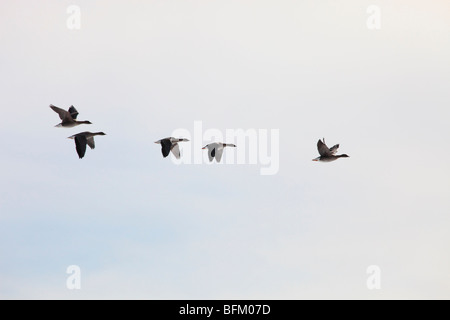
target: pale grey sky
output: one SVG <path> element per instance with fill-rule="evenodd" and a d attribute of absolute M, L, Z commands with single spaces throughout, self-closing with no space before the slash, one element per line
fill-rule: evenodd
<path fill-rule="evenodd" d="M 450 174 L 449 159 L 450 79 L 450 4 L 446 1 L 300 1 L 142 1 L 32 0 L 0 2 L 0 85 L 2 89 L 2 116 L 0 120 L 0 299 L 109 299 L 300 299 L 321 298 L 358 299 L 450 299 Z M 161 156 L 160 147 L 153 142 L 179 129 L 194 130 L 194 121 L 201 121 L 204 129 L 278 129 L 280 134 L 279 174 L 260 176 L 260 165 L 177 165 Z M 69 135 L 86 130 L 106 132 L 107 136 L 96 138 L 97 147 L 79 161 Z M 48 104 L 66 108 L 73 104 L 80 112 L 79 119 L 93 121 L 93 125 L 67 129 L 53 127 L 60 121 Z M 323 136 L 330 145 L 340 143 L 340 152 L 350 154 L 350 158 L 324 164 L 310 161 L 317 156 L 316 141 Z M 81 290 L 66 289 L 66 267 L 77 264 L 81 269 Z M 366 268 L 376 264 L 381 270 L 381 290 L 368 290 Z M 366 25 L 369 4 L 381 8 L 381 30 L 369 30 Z M 81 29 L 71 31 L 66 26 L 70 4 L 81 9 Z M 192 148 L 193 142 L 181 146 Z"/>

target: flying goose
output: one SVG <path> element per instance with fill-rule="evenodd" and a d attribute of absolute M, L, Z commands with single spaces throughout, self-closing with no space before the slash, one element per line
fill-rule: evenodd
<path fill-rule="evenodd" d="M 186 142 L 190 140 L 183 138 L 179 138 L 169 137 L 157 141 L 154 143 L 159 144 L 161 144 L 161 148 L 162 154 L 164 158 L 168 156 L 171 151 L 178 160 L 181 156 L 179 147 L 178 142 Z"/>
<path fill-rule="evenodd" d="M 79 113 L 78 112 L 73 105 L 66 111 L 51 104 L 50 107 L 52 109 L 57 113 L 62 121 L 60 124 L 56 125 L 56 127 L 66 127 L 70 128 L 81 124 L 93 124 L 89 121 L 78 121 L 76 120 Z"/>
<path fill-rule="evenodd" d="M 95 149 L 95 145 L 94 136 L 101 135 L 106 135 L 105 133 L 101 132 L 92 133 L 90 132 L 82 132 L 69 137 L 67 138 L 71 139 L 75 139 L 76 150 L 80 159 L 84 157 L 86 150 L 86 145 L 88 145 L 91 149 Z"/>
<path fill-rule="evenodd" d="M 312 160 L 314 161 L 329 162 L 330 162 L 342 157 L 350 157 L 346 154 L 338 155 L 335 155 L 339 147 L 339 143 L 330 148 L 329 149 L 325 143 L 324 137 L 322 142 L 319 138 L 317 145 L 318 151 L 320 155 L 320 156 Z"/>
<path fill-rule="evenodd" d="M 220 162 L 222 157 L 224 148 L 227 147 L 235 147 L 237 146 L 233 144 L 219 143 L 215 142 L 210 144 L 209 144 L 202 148 L 203 149 L 208 149 L 208 156 L 211 163 L 215 157 L 217 162 Z"/>

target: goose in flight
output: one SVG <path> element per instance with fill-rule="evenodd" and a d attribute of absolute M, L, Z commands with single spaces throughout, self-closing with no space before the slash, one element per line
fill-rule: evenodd
<path fill-rule="evenodd" d="M 159 144 L 161 144 L 161 148 L 162 154 L 164 158 L 168 156 L 171 151 L 178 160 L 181 156 L 179 147 L 178 142 L 186 142 L 190 140 L 183 138 L 179 138 L 169 137 L 157 141 L 154 143 Z"/>
<path fill-rule="evenodd" d="M 220 162 L 222 157 L 224 148 L 227 147 L 235 147 L 237 146 L 233 144 L 219 143 L 215 142 L 210 144 L 209 144 L 202 148 L 203 149 L 208 149 L 208 156 L 211 163 L 215 157 L 217 162 Z"/>
<path fill-rule="evenodd" d="M 95 149 L 95 145 L 94 136 L 101 135 L 106 135 L 105 133 L 101 132 L 92 133 L 90 132 L 82 132 L 69 137 L 67 138 L 71 139 L 75 139 L 76 150 L 79 157 L 81 160 L 84 156 L 86 151 L 86 145 L 88 145 L 91 149 Z"/>
<path fill-rule="evenodd" d="M 60 124 L 56 125 L 56 127 L 65 127 L 69 128 L 82 124 L 93 124 L 89 121 L 78 121 L 76 120 L 79 113 L 78 112 L 75 108 L 76 107 L 72 106 L 66 111 L 53 105 L 50 105 L 50 108 L 54 110 L 59 116 L 62 121 Z"/>
<path fill-rule="evenodd" d="M 323 141 L 319 139 L 317 145 L 318 151 L 320 155 L 320 156 L 312 160 L 314 161 L 329 162 L 330 162 L 342 157 L 350 157 L 346 154 L 338 155 L 336 155 L 336 153 L 339 147 L 339 143 L 330 148 L 329 149 L 325 143 L 325 139 L 323 137 Z"/>

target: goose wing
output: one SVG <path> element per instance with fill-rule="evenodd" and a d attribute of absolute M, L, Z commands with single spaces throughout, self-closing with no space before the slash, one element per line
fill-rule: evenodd
<path fill-rule="evenodd" d="M 212 146 L 208 148 L 208 155 L 210 162 L 212 162 L 216 155 L 216 146 Z"/>
<path fill-rule="evenodd" d="M 70 113 L 60 108 L 53 105 L 50 105 L 50 108 L 56 112 L 59 116 L 61 120 L 64 120 L 68 118 L 71 118 Z"/>
<path fill-rule="evenodd" d="M 95 147 L 95 144 L 94 137 L 90 137 L 86 139 L 87 143 L 88 146 L 92 149 L 96 148 Z"/>
<path fill-rule="evenodd" d="M 338 148 L 339 150 L 339 144 L 336 144 L 330 148 L 331 155 L 332 154 L 336 154 L 337 150 Z"/>
<path fill-rule="evenodd" d="M 222 147 L 218 147 L 216 148 L 215 157 L 217 162 L 220 162 L 223 154 L 224 148 Z"/>
<path fill-rule="evenodd" d="M 337 144 L 332 147 L 330 149 L 331 154 L 333 154 L 333 155 L 337 153 L 339 146 L 339 144 Z"/>
<path fill-rule="evenodd" d="M 181 156 L 179 147 L 178 143 L 174 143 L 173 145 L 172 143 L 171 151 L 176 158 L 179 159 L 180 159 Z"/>
<path fill-rule="evenodd" d="M 171 150 L 172 146 L 172 144 L 169 139 L 165 139 L 161 140 L 161 146 L 162 154 L 164 158 L 168 156 Z"/>
<path fill-rule="evenodd" d="M 72 118 L 72 119 L 76 120 L 79 113 L 78 112 L 73 105 L 69 108 L 69 110 L 68 111 Z"/>
<path fill-rule="evenodd" d="M 208 157 L 210 162 L 212 162 L 214 158 L 215 154 L 216 150 L 215 152 L 215 147 L 213 146 L 208 146 Z"/>
<path fill-rule="evenodd" d="M 84 157 L 86 150 L 87 140 L 86 136 L 82 135 L 78 135 L 74 138 L 76 146 L 76 150 L 80 159 L 81 159 Z"/>
<path fill-rule="evenodd" d="M 319 154 L 322 156 L 328 156 L 332 155 L 332 153 L 325 143 L 320 140 L 318 140 L 317 146 Z"/>

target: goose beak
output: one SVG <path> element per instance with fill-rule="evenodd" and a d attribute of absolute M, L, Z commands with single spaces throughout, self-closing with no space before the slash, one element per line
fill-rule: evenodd
<path fill-rule="evenodd" d="M 206 149 L 206 147 L 203 147 L 202 150 Z"/>

